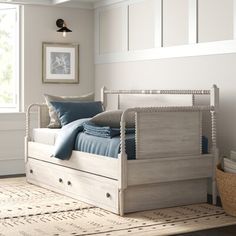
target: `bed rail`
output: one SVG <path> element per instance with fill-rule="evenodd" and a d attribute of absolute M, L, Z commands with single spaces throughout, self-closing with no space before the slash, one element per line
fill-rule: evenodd
<path fill-rule="evenodd" d="M 49 123 L 48 106 L 45 104 L 44 104 L 35 103 L 28 106 L 26 113 L 26 138 L 27 136 L 30 141 L 30 130 L 32 121 L 31 114 L 33 113 L 37 115 L 37 127 L 41 128 L 42 127 L 47 127 L 47 126 Z M 37 110 L 34 110 L 35 109 Z"/>

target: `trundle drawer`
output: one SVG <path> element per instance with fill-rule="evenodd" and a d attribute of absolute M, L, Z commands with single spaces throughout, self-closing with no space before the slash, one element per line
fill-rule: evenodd
<path fill-rule="evenodd" d="M 70 173 L 66 175 L 66 191 L 72 194 L 78 195 L 80 199 L 87 202 L 98 206 L 114 212 L 118 213 L 118 188 L 117 181 L 98 176 L 81 172 L 76 173 Z"/>
<path fill-rule="evenodd" d="M 27 164 L 27 176 L 28 180 L 32 180 L 34 184 L 35 183 L 39 182 L 44 188 L 44 185 L 49 186 L 50 186 L 59 190 L 64 190 L 65 186 L 64 181 L 64 173 L 53 166 L 50 166 L 46 163 L 42 162 L 32 159 L 30 159 Z"/>
<path fill-rule="evenodd" d="M 66 195 L 83 201 L 116 213 L 118 213 L 118 185 L 117 181 L 107 178 L 88 173 L 83 172 L 69 168 L 63 167 L 29 158 L 27 165 L 27 177 L 28 181 L 34 184 L 51 189 L 51 190 L 62 193 Z"/>

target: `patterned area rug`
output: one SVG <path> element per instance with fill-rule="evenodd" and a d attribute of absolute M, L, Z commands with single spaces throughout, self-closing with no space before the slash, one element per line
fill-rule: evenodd
<path fill-rule="evenodd" d="M 226 215 L 222 208 L 206 204 L 201 204 L 170 208 L 129 214 L 124 217 L 120 217 L 111 213 L 92 206 L 39 187 L 32 185 L 26 183 L 24 178 L 17 178 L 13 179 L 0 179 L 0 236 L 44 236 L 48 235 L 53 236 L 94 235 L 98 236 L 102 235 L 106 236 L 143 235 L 147 236 L 172 235 L 236 224 L 236 218 Z"/>

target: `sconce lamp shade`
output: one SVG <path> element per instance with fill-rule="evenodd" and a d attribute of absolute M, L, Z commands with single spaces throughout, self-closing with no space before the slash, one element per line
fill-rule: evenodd
<path fill-rule="evenodd" d="M 67 32 L 71 32 L 73 31 L 68 28 L 67 27 L 67 26 L 64 20 L 62 19 L 57 19 L 56 24 L 58 28 L 61 28 L 56 31 L 58 32 L 62 32 L 64 37 L 65 37 Z"/>
<path fill-rule="evenodd" d="M 73 32 L 71 30 L 66 27 L 63 27 L 58 30 L 56 31 L 59 32 Z"/>

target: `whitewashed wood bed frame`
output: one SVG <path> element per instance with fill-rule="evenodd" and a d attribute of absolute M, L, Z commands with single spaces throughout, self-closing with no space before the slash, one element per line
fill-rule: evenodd
<path fill-rule="evenodd" d="M 209 90 L 112 90 L 102 89 L 102 102 L 106 107 L 108 94 L 115 94 L 119 96 L 125 94 L 157 94 L 187 95 L 192 96 L 192 106 L 164 107 L 143 107 L 129 108 L 124 111 L 121 120 L 121 151 L 117 159 L 77 151 L 73 151 L 70 160 L 61 160 L 51 157 L 53 146 L 34 142 L 30 134 L 32 108 L 38 107 L 39 120 L 38 127 L 46 127 L 49 121 L 47 106 L 43 104 L 33 104 L 29 106 L 27 113 L 27 119 L 25 145 L 25 160 L 27 181 L 29 182 L 78 199 L 121 215 L 130 212 L 197 203 L 207 201 L 207 184 L 211 182 L 213 203 L 216 203 L 215 167 L 218 162 L 218 151 L 216 139 L 216 117 L 219 105 L 219 90 L 215 85 Z M 132 111 L 136 112 L 136 160 L 127 160 L 125 141 L 125 122 L 127 114 Z M 202 125 L 202 111 L 211 112 L 211 141 L 212 145 L 210 153 L 202 155 L 201 151 Z M 195 95 L 210 96 L 210 104 L 202 106 L 195 105 Z"/>

